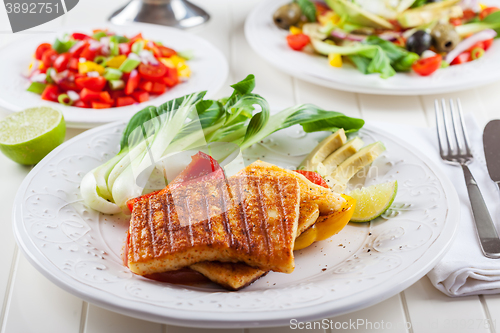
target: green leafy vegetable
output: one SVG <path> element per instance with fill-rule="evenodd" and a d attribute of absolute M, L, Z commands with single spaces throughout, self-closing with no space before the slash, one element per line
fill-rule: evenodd
<path fill-rule="evenodd" d="M 420 7 L 424 5 L 429 1 L 427 0 L 416 0 L 411 7 L 411 8 L 415 8 Z"/>
<path fill-rule="evenodd" d="M 307 18 L 309 22 L 316 22 L 316 7 L 312 1 L 308 0 L 296 0 L 296 1 L 300 8 L 304 16 Z"/>
<path fill-rule="evenodd" d="M 304 104 L 289 108 L 275 114 L 271 114 L 269 105 L 263 97 L 253 92 L 255 85 L 255 77 L 251 74 L 241 81 L 231 86 L 234 90 L 230 97 L 220 100 L 204 100 L 205 92 L 195 93 L 172 100 L 157 107 L 149 106 L 135 114 L 130 120 L 123 132 L 120 142 L 120 152 L 110 160 L 87 174 L 82 181 L 81 188 L 82 196 L 88 206 L 105 213 L 118 213 L 125 205 L 127 200 L 142 195 L 143 188 L 137 184 L 144 173 L 147 179 L 151 173 L 151 162 L 174 153 L 213 142 L 231 142 L 237 144 L 243 150 L 260 141 L 274 132 L 295 125 L 300 124 L 306 132 L 327 131 L 343 128 L 348 132 L 359 130 L 364 124 L 364 120 L 348 117 L 338 112 L 323 110 L 311 104 Z"/>
<path fill-rule="evenodd" d="M 47 85 L 43 83 L 37 82 L 32 82 L 30 86 L 28 87 L 27 91 L 35 93 L 41 95 L 45 89 Z"/>
<path fill-rule="evenodd" d="M 64 53 L 69 51 L 71 48 L 76 42 L 72 40 L 62 41 L 56 38 L 56 39 L 52 47 L 58 54 Z"/>

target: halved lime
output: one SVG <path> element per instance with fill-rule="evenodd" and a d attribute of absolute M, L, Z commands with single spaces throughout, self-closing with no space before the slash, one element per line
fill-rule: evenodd
<path fill-rule="evenodd" d="M 35 164 L 42 160 L 47 154 L 64 141 L 66 129 L 64 118 L 61 112 L 48 107 L 38 107 L 24 110 L 13 114 L 0 121 L 0 150 L 8 157 L 19 164 L 30 165 Z"/>
<path fill-rule="evenodd" d="M 396 196 L 398 188 L 398 183 L 395 181 L 370 186 L 365 188 L 357 189 L 353 190 L 349 195 L 357 200 L 355 210 L 350 222 L 367 222 L 373 220 L 383 214 L 392 204 Z"/>

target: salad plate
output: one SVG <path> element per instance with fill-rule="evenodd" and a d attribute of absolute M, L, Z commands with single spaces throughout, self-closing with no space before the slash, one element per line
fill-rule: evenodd
<path fill-rule="evenodd" d="M 419 95 L 445 93 L 469 89 L 488 84 L 500 80 L 500 64 L 497 60 L 500 56 L 500 42 L 495 41 L 481 59 L 438 70 L 430 76 L 420 76 L 414 72 L 406 73 L 397 73 L 393 76 L 385 79 L 378 74 L 363 74 L 352 65 L 345 65 L 340 68 L 330 66 L 326 57 L 309 53 L 292 50 L 287 44 L 286 38 L 289 32 L 278 27 L 273 21 L 273 13 L 282 6 L 291 2 L 287 0 L 275 0 L 260 2 L 247 18 L 245 25 L 245 33 L 247 40 L 254 51 L 265 60 L 274 66 L 290 75 L 309 82 L 331 88 L 350 92 L 389 95 Z M 483 1 L 486 5 L 500 7 L 500 1 L 496 0 Z"/>
<path fill-rule="evenodd" d="M 148 105 L 158 105 L 177 97 L 183 96 L 194 91 L 201 91 L 206 90 L 209 96 L 215 94 L 226 80 L 228 73 L 228 64 L 223 54 L 211 44 L 202 38 L 190 33 L 172 28 L 140 23 L 136 23 L 125 26 L 119 26 L 107 23 L 89 26 L 66 27 L 53 33 L 41 34 L 35 37 L 23 39 L 5 46 L 0 51 L 0 71 L 2 75 L 0 79 L 0 106 L 13 112 L 36 106 L 45 105 L 61 110 L 69 127 L 88 128 L 111 122 L 128 119 L 135 113 Z M 148 101 L 117 108 L 97 109 L 73 107 L 40 99 L 40 95 L 25 90 L 30 86 L 30 81 L 22 74 L 27 72 L 37 46 L 43 43 L 52 43 L 55 39 L 74 32 L 80 32 L 90 34 L 95 28 L 106 29 L 119 35 L 134 36 L 141 32 L 144 37 L 170 47 L 178 51 L 188 51 L 193 54 L 193 58 L 188 61 L 191 72 L 190 78 L 162 94 L 152 98 Z"/>
<path fill-rule="evenodd" d="M 295 271 L 291 274 L 270 273 L 243 290 L 230 292 L 212 284 L 191 286 L 179 285 L 151 280 L 131 273 L 123 264 L 123 250 L 130 218 L 122 214 L 104 215 L 86 207 L 80 195 L 80 183 L 85 174 L 117 154 L 125 122 L 116 122 L 87 131 L 56 148 L 31 171 L 22 184 L 15 198 L 13 221 L 16 239 L 23 253 L 34 266 L 55 284 L 81 298 L 102 307 L 130 316 L 174 325 L 221 328 L 288 325 L 290 318 L 305 321 L 329 317 L 361 309 L 382 301 L 402 291 L 422 277 L 440 260 L 452 242 L 459 221 L 458 198 L 451 183 L 440 169 L 416 148 L 376 126 L 368 124 L 357 134 L 367 143 L 381 140 L 388 149 L 364 172 L 360 172 L 351 185 L 360 184 L 368 185 L 397 180 L 400 187 L 395 202 L 383 216 L 369 223 L 350 223 L 341 233 L 295 253 Z M 283 167 L 294 168 L 329 133 L 321 132 L 307 134 L 297 125 L 275 133 L 244 151 L 245 165 L 260 159 Z"/>

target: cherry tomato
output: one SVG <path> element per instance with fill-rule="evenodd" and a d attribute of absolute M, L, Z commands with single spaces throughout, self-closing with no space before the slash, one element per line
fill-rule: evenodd
<path fill-rule="evenodd" d="M 42 60 L 42 57 L 44 53 L 48 50 L 52 49 L 51 45 L 47 43 L 41 43 L 37 48 L 35 52 L 35 58 L 38 60 Z"/>
<path fill-rule="evenodd" d="M 494 40 L 495 39 L 491 39 L 483 41 L 484 49 L 485 51 L 489 49 L 491 46 Z"/>
<path fill-rule="evenodd" d="M 59 88 L 55 85 L 50 84 L 46 86 L 41 96 L 42 99 L 45 100 L 49 101 L 58 102 L 58 97 L 60 93 Z"/>
<path fill-rule="evenodd" d="M 140 78 L 137 69 L 136 71 L 135 69 L 131 71 L 130 76 L 126 84 L 125 90 L 125 94 L 130 95 L 131 95 L 138 86 Z"/>
<path fill-rule="evenodd" d="M 64 78 L 60 81 L 57 84 L 60 89 L 64 91 L 68 91 L 70 90 L 79 92 L 81 89 L 75 82 L 74 77 L 70 76 L 69 76 L 65 78 Z"/>
<path fill-rule="evenodd" d="M 438 55 L 432 57 L 421 59 L 415 62 L 412 66 L 413 70 L 418 74 L 422 76 L 427 76 L 431 74 L 441 67 L 442 57 L 442 56 L 438 54 Z"/>
<path fill-rule="evenodd" d="M 71 57 L 71 54 L 69 53 L 62 53 L 55 59 L 53 64 L 54 68 L 57 72 L 61 72 L 67 69 L 67 67 Z"/>
<path fill-rule="evenodd" d="M 307 45 L 309 44 L 310 40 L 309 36 L 308 36 L 304 34 L 297 34 L 293 35 L 291 34 L 286 37 L 289 46 L 294 50 L 300 51 L 301 50 Z"/>
<path fill-rule="evenodd" d="M 458 18 L 450 18 L 449 23 L 453 25 L 454 26 L 459 26 L 463 24 L 462 19 Z"/>
<path fill-rule="evenodd" d="M 472 54 L 468 51 L 464 51 L 464 52 L 457 56 L 450 64 L 451 65 L 456 65 L 465 63 L 469 61 L 470 61 L 471 55 Z"/>
<path fill-rule="evenodd" d="M 80 57 L 82 52 L 87 48 L 89 44 L 86 42 L 81 42 L 78 44 L 71 48 L 72 57 L 77 58 L 79 58 Z"/>
<path fill-rule="evenodd" d="M 76 84 L 81 88 L 85 88 L 89 89 L 93 91 L 102 91 L 104 88 L 106 84 L 106 80 L 104 77 L 98 76 L 100 77 L 83 77 L 75 79 Z"/>
<path fill-rule="evenodd" d="M 294 171 L 303 175 L 309 180 L 313 183 L 320 186 L 327 188 L 329 188 L 325 180 L 316 172 L 312 171 L 298 170 L 294 170 Z"/>
<path fill-rule="evenodd" d="M 499 8 L 495 7 L 488 7 L 484 9 L 483 9 L 479 15 L 479 18 L 482 20 L 489 15 L 500 10 Z"/>
<path fill-rule="evenodd" d="M 78 66 L 79 60 L 76 58 L 71 58 L 68 63 L 68 69 L 69 69 L 73 71 L 78 72 Z"/>
<path fill-rule="evenodd" d="M 476 14 L 473 10 L 469 9 L 465 9 L 463 12 L 463 16 L 462 18 L 467 21 L 472 19 L 477 16 L 476 15 Z"/>
<path fill-rule="evenodd" d="M 51 49 L 47 49 L 43 54 L 41 58 L 41 60 L 43 63 L 46 68 L 47 66 L 47 68 L 52 66 L 55 60 L 58 56 L 58 54 L 55 50 Z"/>
<path fill-rule="evenodd" d="M 116 103 L 116 107 L 127 106 L 127 105 L 131 105 L 137 102 L 136 101 L 133 97 L 127 96 L 125 97 L 121 97 L 117 98 Z"/>
<path fill-rule="evenodd" d="M 179 83 L 178 70 L 175 68 L 171 68 L 169 67 L 168 66 L 166 75 L 163 78 L 163 83 L 165 83 L 167 87 L 172 87 L 178 84 Z"/>
<path fill-rule="evenodd" d="M 167 70 L 166 66 L 160 62 L 159 61 L 157 65 L 147 64 L 141 63 L 138 68 L 139 72 L 144 79 L 149 80 L 154 80 L 162 77 L 166 74 Z"/>
<path fill-rule="evenodd" d="M 90 45 L 87 44 L 85 48 L 83 50 L 80 55 L 80 57 L 87 59 L 85 60 L 93 61 L 98 54 L 98 50 L 94 50 L 90 49 Z"/>
<path fill-rule="evenodd" d="M 90 39 L 91 37 L 85 34 L 81 33 L 74 33 L 70 36 L 75 40 L 83 40 Z"/>
<path fill-rule="evenodd" d="M 166 57 L 168 58 L 172 56 L 177 54 L 178 53 L 174 50 L 170 48 L 166 47 L 162 45 L 159 45 L 155 43 L 155 48 L 153 48 L 153 52 L 156 57 Z"/>

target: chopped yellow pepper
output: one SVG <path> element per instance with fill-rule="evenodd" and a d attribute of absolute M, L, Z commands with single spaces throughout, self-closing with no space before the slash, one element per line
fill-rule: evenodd
<path fill-rule="evenodd" d="M 331 53 L 328 55 L 328 59 L 330 66 L 335 67 L 342 67 L 342 56 L 339 54 L 335 53 Z"/>
<path fill-rule="evenodd" d="M 120 55 L 112 58 L 107 61 L 106 64 L 108 67 L 117 68 L 119 68 L 123 62 L 127 59 L 127 56 L 125 55 Z"/>
<path fill-rule="evenodd" d="M 325 25 L 329 22 L 331 22 L 336 25 L 341 21 L 341 17 L 337 14 L 336 15 L 333 11 L 329 11 L 322 15 L 319 15 L 318 18 L 318 22 L 322 25 L 324 26 Z"/>
<path fill-rule="evenodd" d="M 93 72 L 95 71 L 102 75 L 104 74 L 105 68 L 102 66 L 94 62 L 88 61 L 81 63 L 78 64 L 78 70 L 80 74 L 85 74 L 89 72 Z"/>
<path fill-rule="evenodd" d="M 481 3 L 479 4 L 481 11 L 489 7 L 485 4 Z"/>
<path fill-rule="evenodd" d="M 191 71 L 189 67 L 186 63 L 185 59 L 182 58 L 176 55 L 174 55 L 168 58 L 160 58 L 160 61 L 166 66 L 170 68 L 176 68 L 180 77 L 188 78 L 191 74 Z"/>
<path fill-rule="evenodd" d="M 300 34 L 302 33 L 302 29 L 299 28 L 295 26 L 290 26 L 290 30 L 289 28 L 290 34 L 295 35 Z"/>

